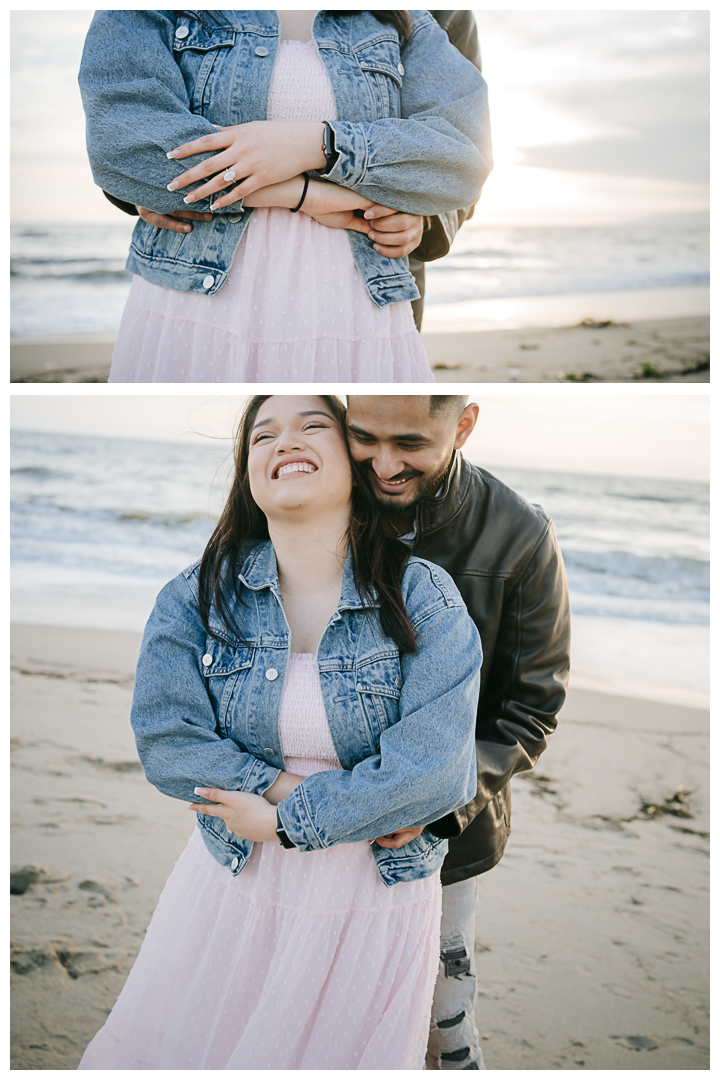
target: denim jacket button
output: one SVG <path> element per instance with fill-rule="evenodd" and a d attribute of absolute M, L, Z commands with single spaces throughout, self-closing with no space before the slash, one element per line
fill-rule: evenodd
<path fill-rule="evenodd" d="M 255 50 L 255 55 L 259 57 L 266 57 L 269 53 L 269 49 L 264 46 L 258 46 Z"/>
<path fill-rule="evenodd" d="M 231 862 L 230 865 L 231 870 L 236 870 L 239 865 L 239 859 L 238 857 L 234 857 Z"/>
<path fill-rule="evenodd" d="M 190 31 L 188 27 L 184 25 L 180 25 L 175 32 L 175 37 L 182 40 L 188 36 Z"/>
<path fill-rule="evenodd" d="M 203 280 L 202 284 L 205 290 L 209 290 L 214 284 L 215 278 L 211 275 L 207 275 Z"/>
<path fill-rule="evenodd" d="M 242 220 L 243 214 L 232 214 L 227 216 L 228 222 L 234 224 Z"/>
<path fill-rule="evenodd" d="M 404 67 L 402 63 L 398 63 L 398 71 L 401 77 L 404 75 L 405 71 Z"/>
<path fill-rule="evenodd" d="M 395 680 L 395 685 L 398 690 L 402 688 L 403 685 L 403 681 L 402 677 L 396 677 Z"/>
<path fill-rule="evenodd" d="M 268 681 L 273 681 L 277 679 L 278 675 L 278 670 L 271 668 L 266 670 L 265 676 Z"/>
<path fill-rule="evenodd" d="M 213 662 L 213 656 L 209 653 L 202 656 L 202 664 L 206 667 L 210 666 Z"/>
<path fill-rule="evenodd" d="M 263 750 L 264 755 L 267 756 L 273 756 L 275 752 L 273 748 L 265 747 Z"/>

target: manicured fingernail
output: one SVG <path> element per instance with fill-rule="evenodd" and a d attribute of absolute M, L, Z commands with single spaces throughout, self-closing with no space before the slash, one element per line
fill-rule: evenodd
<path fill-rule="evenodd" d="M 197 787 L 195 788 L 194 789 L 194 793 L 198 795 L 205 796 L 208 790 L 208 789 Z"/>
<path fill-rule="evenodd" d="M 187 225 L 182 226 L 182 228 L 183 232 L 187 232 L 191 231 L 192 227 L 193 226 Z"/>
<path fill-rule="evenodd" d="M 170 159 L 174 158 L 175 156 L 175 151 L 169 151 L 171 152 L 167 152 L 166 157 Z"/>
<path fill-rule="evenodd" d="M 213 203 L 210 208 L 213 212 L 222 208 L 221 204 L 219 202 L 217 203 Z"/>
<path fill-rule="evenodd" d="M 190 203 L 194 202 L 194 196 L 192 195 L 187 195 L 183 200 L 185 204 L 190 204 Z"/>
<path fill-rule="evenodd" d="M 364 215 L 366 219 L 372 219 L 374 216 L 374 212 L 371 210 L 367 210 Z"/>
<path fill-rule="evenodd" d="M 368 235 L 371 240 L 375 240 L 376 238 L 375 234 L 373 232 L 369 232 L 369 234 Z"/>
<path fill-rule="evenodd" d="M 373 246 L 374 250 L 379 252 L 380 250 L 380 246 L 377 244 L 373 244 Z"/>
<path fill-rule="evenodd" d="M 176 181 L 173 181 L 167 185 L 167 189 L 171 191 L 177 189 L 179 185 Z"/>

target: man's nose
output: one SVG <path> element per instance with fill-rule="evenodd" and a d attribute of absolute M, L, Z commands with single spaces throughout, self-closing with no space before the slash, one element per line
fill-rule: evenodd
<path fill-rule="evenodd" d="M 400 458 L 391 450 L 383 450 L 376 453 L 372 460 L 373 468 L 377 476 L 383 480 L 389 480 L 404 470 L 404 464 Z"/>

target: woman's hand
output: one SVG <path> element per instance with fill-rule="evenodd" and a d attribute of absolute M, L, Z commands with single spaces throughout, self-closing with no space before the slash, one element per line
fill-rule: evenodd
<path fill-rule="evenodd" d="M 243 792 L 197 787 L 194 792 L 206 799 L 211 800 L 212 804 L 195 803 L 190 805 L 190 809 L 198 813 L 222 818 L 230 831 L 239 837 L 255 842 L 267 842 L 277 840 L 277 812 L 269 802 L 261 796 Z"/>
<path fill-rule="evenodd" d="M 406 828 L 376 839 L 374 842 L 383 848 L 397 849 L 407 844 L 419 836 L 422 832 L 424 827 L 418 827 Z"/>
<path fill-rule="evenodd" d="M 249 123 L 219 129 L 217 134 L 209 135 L 182 145 L 168 153 L 169 158 L 180 160 L 196 154 L 217 151 L 213 156 L 183 173 L 168 185 L 169 190 L 178 190 L 194 182 L 209 180 L 203 186 L 188 195 L 184 201 L 189 204 L 221 191 L 236 183 L 231 193 L 215 202 L 218 207 L 229 205 L 257 190 L 297 176 L 303 172 L 324 167 L 326 159 L 322 147 L 324 128 L 323 122 L 253 121 Z M 232 170 L 235 176 L 229 180 L 223 179 L 223 172 Z"/>
<path fill-rule="evenodd" d="M 157 227 L 177 232 L 190 233 L 193 225 L 186 223 L 191 220 L 204 221 L 212 221 L 213 214 L 194 211 L 173 211 L 165 213 L 154 212 L 146 208 L 136 205 L 140 218 Z"/>

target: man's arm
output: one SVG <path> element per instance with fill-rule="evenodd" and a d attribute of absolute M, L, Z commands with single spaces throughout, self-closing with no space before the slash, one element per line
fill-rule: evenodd
<path fill-rule="evenodd" d="M 471 218 L 475 208 L 474 204 L 467 207 L 426 218 L 426 226 L 421 242 L 412 254 L 414 259 L 424 262 L 435 261 L 448 253 L 455 236 L 462 224 Z M 429 12 L 446 32 L 451 43 L 481 71 L 481 56 L 476 23 L 471 10 L 444 10 Z"/>
<path fill-rule="evenodd" d="M 517 772 L 531 770 L 546 746 L 546 737 L 556 729 L 557 714 L 564 703 L 569 671 L 570 637 L 570 609 L 564 566 L 553 528 L 551 524 L 515 588 L 504 602 L 490 673 L 479 704 L 476 746 L 477 753 L 478 787 L 476 798 L 460 810 L 441 819 L 429 827 L 434 834 L 446 838 L 457 837 Z"/>

